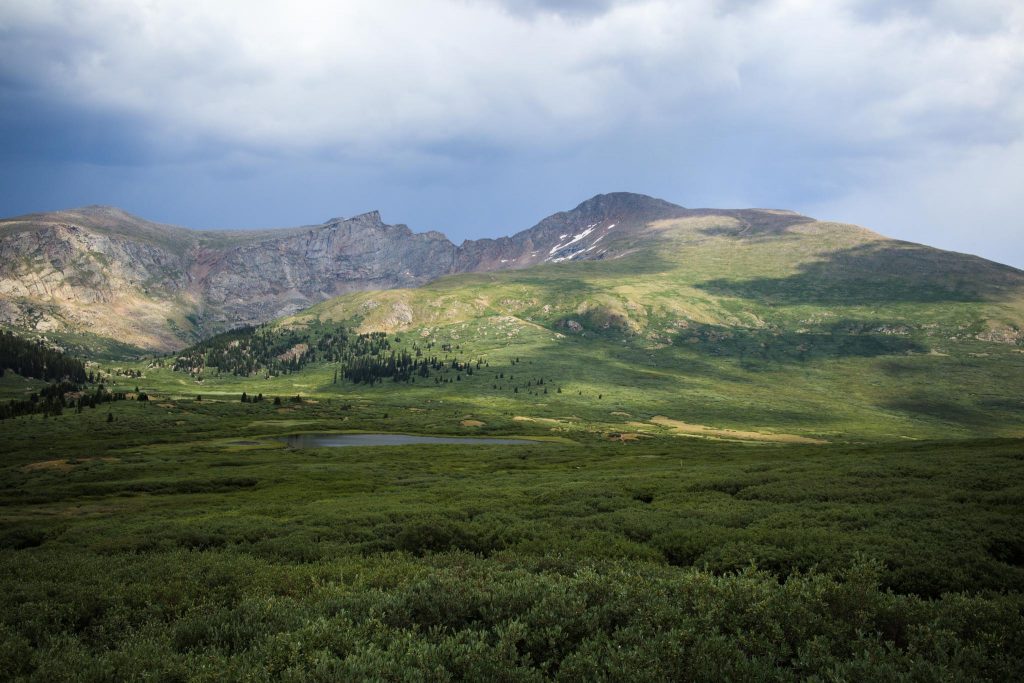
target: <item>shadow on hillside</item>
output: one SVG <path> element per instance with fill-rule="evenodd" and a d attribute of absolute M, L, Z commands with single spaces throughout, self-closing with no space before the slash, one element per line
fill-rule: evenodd
<path fill-rule="evenodd" d="M 620 278 L 670 273 L 678 269 L 679 265 L 658 252 L 663 246 L 660 237 L 641 247 L 630 249 L 623 255 L 611 258 L 590 260 L 572 260 L 556 263 L 541 263 L 527 268 L 446 275 L 430 282 L 423 288 L 440 293 L 462 290 L 468 287 L 511 286 L 525 286 L 537 288 L 540 293 L 561 296 L 570 295 L 597 296 L 605 293 L 609 283 L 615 284 Z"/>
<path fill-rule="evenodd" d="M 710 325 L 692 325 L 678 335 L 676 344 L 710 355 L 737 359 L 745 370 L 770 369 L 772 365 L 797 363 L 851 357 L 867 358 L 910 353 L 923 353 L 929 351 L 926 347 L 903 333 L 896 327 L 877 321 L 839 320 L 819 329 L 803 332 L 773 329 L 741 328 Z"/>
<path fill-rule="evenodd" d="M 748 241 L 765 241 L 777 238 L 788 231 L 792 226 L 816 222 L 815 219 L 796 214 L 776 213 L 766 211 L 746 210 L 727 214 L 739 221 L 739 225 L 710 227 L 700 230 L 702 234 L 712 237 L 726 237 L 741 238 Z"/>
<path fill-rule="evenodd" d="M 559 263 L 546 263 L 531 270 L 548 276 L 552 275 L 560 279 L 572 279 L 576 274 L 602 276 L 621 274 L 626 276 L 655 275 L 677 270 L 678 264 L 665 256 L 666 245 L 671 244 L 662 236 L 656 235 L 640 241 L 626 241 L 614 244 L 617 250 L 611 256 L 584 260 L 572 260 Z"/>
<path fill-rule="evenodd" d="M 880 404 L 883 408 L 908 414 L 913 419 L 930 419 L 959 425 L 970 428 L 987 428 L 993 424 L 993 417 L 988 411 L 954 402 L 954 401 L 932 395 L 919 393 L 908 396 L 895 398 Z"/>
<path fill-rule="evenodd" d="M 696 286 L 712 294 L 756 300 L 769 305 L 799 305 L 803 304 L 852 305 L 907 302 L 911 303 L 976 302 L 1001 300 L 1024 289 L 1024 273 L 1013 268 L 976 257 L 903 242 L 884 242 L 862 245 L 826 255 L 823 260 L 803 264 L 798 273 L 786 277 L 743 280 L 714 279 Z"/>

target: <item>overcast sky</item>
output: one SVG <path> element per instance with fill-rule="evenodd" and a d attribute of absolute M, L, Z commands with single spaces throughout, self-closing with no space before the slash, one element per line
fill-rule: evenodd
<path fill-rule="evenodd" d="M 776 207 L 863 225 L 888 235 L 972 253 L 1024 268 L 1024 3 L 1019 0 L 749 0 L 690 1 L 542 0 L 174 0 L 1 0 L 0 5 L 0 215 L 94 204 L 113 204 L 150 219 L 193 227 L 265 227 L 309 224 L 379 208 L 387 222 L 443 231 L 455 240 L 512 233 L 598 193 L 623 190 L 653 195 L 690 207 Z"/>

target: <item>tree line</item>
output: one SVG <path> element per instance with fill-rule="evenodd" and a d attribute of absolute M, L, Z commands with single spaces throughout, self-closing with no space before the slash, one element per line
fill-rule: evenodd
<path fill-rule="evenodd" d="M 395 349 L 385 332 L 376 332 L 357 334 L 342 326 L 312 325 L 301 330 L 277 328 L 263 325 L 243 327 L 214 336 L 179 353 L 173 361 L 172 368 L 180 372 L 188 372 L 199 380 L 208 372 L 246 377 L 262 374 L 266 377 L 289 374 L 300 370 L 311 363 L 325 362 L 338 364 L 340 369 L 336 376 L 354 383 L 374 384 L 387 379 L 397 382 L 414 382 L 417 377 L 426 378 L 450 365 L 453 369 L 463 369 L 466 363 L 424 355 L 423 350 L 414 344 L 413 350 Z"/>
<path fill-rule="evenodd" d="M 47 346 L 42 342 L 26 340 L 8 331 L 0 331 L 0 378 L 8 370 L 25 377 L 49 381 L 59 381 L 66 380 L 80 384 L 86 383 L 87 375 L 84 363 L 80 360 L 66 355 L 62 352 Z"/>
<path fill-rule="evenodd" d="M 83 361 L 46 346 L 42 342 L 23 339 L 9 332 L 0 332 L 0 377 L 8 370 L 24 377 L 48 381 L 47 385 L 23 399 L 11 399 L 6 402 L 0 402 L 0 420 L 41 413 L 45 417 L 61 415 L 67 409 L 73 409 L 80 413 L 86 408 L 95 408 L 102 404 L 126 399 L 127 395 L 122 392 L 111 392 L 102 383 L 90 389 L 85 386 L 98 380 L 94 372 L 87 373 Z"/>

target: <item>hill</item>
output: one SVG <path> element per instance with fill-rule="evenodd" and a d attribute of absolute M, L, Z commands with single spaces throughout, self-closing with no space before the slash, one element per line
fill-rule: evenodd
<path fill-rule="evenodd" d="M 1024 273 L 992 262 L 886 238 L 856 226 L 819 222 L 778 211 L 732 216 L 689 213 L 624 229 L 600 259 L 589 258 L 605 244 L 594 231 L 570 246 L 582 256 L 517 270 L 447 276 L 419 288 L 355 293 L 335 298 L 237 337 L 224 337 L 220 359 L 207 345 L 177 355 L 165 364 L 191 373 L 191 386 L 204 391 L 343 392 L 349 366 L 382 368 L 373 396 L 403 406 L 438 400 L 496 428 L 511 416 L 541 420 L 561 431 L 581 426 L 611 434 L 671 433 L 727 439 L 780 441 L 921 438 L 1024 434 L 1024 405 L 1019 396 L 1019 381 L 1024 375 Z M 355 353 L 352 344 L 358 335 L 387 335 L 371 351 Z M 405 373 L 386 369 L 403 357 L 410 359 Z M 173 381 L 152 369 L 154 382 Z M 569 242 L 578 234 L 559 233 L 553 236 Z"/>
<path fill-rule="evenodd" d="M 1020 433 L 1024 409 L 1016 388 L 1024 371 L 1024 272 L 983 259 L 893 240 L 856 226 L 819 221 L 787 211 L 687 209 L 640 194 L 599 195 L 511 237 L 453 245 L 438 232 L 419 235 L 369 214 L 309 228 L 255 233 L 205 233 L 146 223 L 115 210 L 98 208 L 4 222 L 0 236 L 4 259 L 7 324 L 16 328 L 33 314 L 35 332 L 87 345 L 110 338 L 148 348 L 175 349 L 208 332 L 283 316 L 268 326 L 232 334 L 161 362 L 203 388 L 220 383 L 241 387 L 248 378 L 307 375 L 302 387 L 334 391 L 334 375 L 415 380 L 475 408 L 553 420 L 582 415 L 613 433 L 638 429 L 725 436 L 747 431 L 759 438 L 828 440 L 858 434 L 885 438 Z M 516 357 L 528 358 L 534 369 L 523 383 L 500 376 Z M 481 361 L 497 369 L 488 383 L 482 374 L 462 377 L 461 366 Z M 362 341 L 359 333 L 391 335 L 379 341 Z"/>

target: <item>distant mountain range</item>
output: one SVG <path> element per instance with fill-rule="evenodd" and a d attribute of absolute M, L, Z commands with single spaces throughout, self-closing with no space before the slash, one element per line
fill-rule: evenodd
<path fill-rule="evenodd" d="M 1023 315 L 1024 272 L 979 258 L 892 240 L 855 226 L 823 222 L 788 211 L 688 209 L 640 194 L 614 193 L 592 197 L 570 211 L 558 213 L 508 238 L 471 240 L 456 246 L 439 232 L 413 233 L 406 225 L 385 225 L 377 211 L 299 228 L 253 231 L 200 231 L 153 223 L 110 207 L 92 207 L 0 220 L 0 326 L 96 352 L 168 351 L 228 328 L 280 318 L 345 293 L 418 287 L 446 275 L 540 268 L 545 274 L 572 262 L 625 260 L 636 269 L 687 270 L 708 274 L 701 286 L 674 293 L 667 279 L 654 298 L 660 301 L 679 296 L 679 316 L 707 323 L 756 322 L 726 300 L 752 297 L 764 304 L 870 305 L 908 297 L 912 301 L 985 302 L 987 307 L 965 317 L 961 324 L 980 326 L 974 333 L 1018 343 Z M 642 317 L 639 310 L 619 316 L 634 323 Z M 651 303 L 637 298 L 632 305 L 643 307 Z"/>

